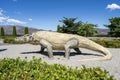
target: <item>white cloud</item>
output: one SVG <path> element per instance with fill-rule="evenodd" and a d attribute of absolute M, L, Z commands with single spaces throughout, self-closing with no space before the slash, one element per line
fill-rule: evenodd
<path fill-rule="evenodd" d="M 5 24 L 3 23 L 10 24 L 19 24 L 23 25 L 27 23 L 26 22 L 12 18 L 8 17 L 10 16 L 5 16 L 3 13 L 3 11 L 0 7 L 0 24 Z"/>
<path fill-rule="evenodd" d="M 0 23 L 8 23 L 12 24 L 10 23 L 15 24 L 25 24 L 27 23 L 16 19 L 15 19 L 7 17 L 0 17 Z"/>
<path fill-rule="evenodd" d="M 7 18 L 7 22 L 12 23 L 22 24 L 26 24 L 27 23 L 16 19 L 9 18 L 8 20 Z"/>
<path fill-rule="evenodd" d="M 4 17 L 0 17 L 0 22 L 3 22 L 8 19 Z"/>
<path fill-rule="evenodd" d="M 3 21 L 7 19 L 6 18 L 2 17 L 0 17 L 0 22 L 5 22 Z"/>
<path fill-rule="evenodd" d="M 2 16 L 3 15 L 3 11 L 0 7 L 0 16 Z"/>
<path fill-rule="evenodd" d="M 108 4 L 106 8 L 107 9 L 113 10 L 120 9 L 120 5 L 118 5 L 114 3 L 112 4 Z"/>
<path fill-rule="evenodd" d="M 27 19 L 30 21 L 32 21 L 32 19 L 30 18 Z"/>

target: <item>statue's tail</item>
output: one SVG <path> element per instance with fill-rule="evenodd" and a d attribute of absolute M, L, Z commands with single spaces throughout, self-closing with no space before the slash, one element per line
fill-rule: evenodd
<path fill-rule="evenodd" d="M 99 52 L 103 54 L 104 54 L 104 56 L 96 58 L 84 59 L 78 61 L 97 61 L 108 60 L 112 59 L 112 55 L 107 49 L 100 45 L 88 39 L 86 39 L 82 41 L 80 39 L 81 43 L 79 46 L 85 48 L 95 51 Z"/>

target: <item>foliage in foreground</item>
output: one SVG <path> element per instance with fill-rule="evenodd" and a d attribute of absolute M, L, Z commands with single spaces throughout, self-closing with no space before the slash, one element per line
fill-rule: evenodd
<path fill-rule="evenodd" d="M 50 65 L 44 62 L 40 59 L 38 59 L 32 58 L 34 59 L 30 61 L 24 60 L 19 59 L 21 58 L 13 59 L 9 58 L 5 58 L 5 59 L 0 60 L 0 80 L 114 80 L 114 77 L 110 75 L 108 71 L 104 70 L 102 70 L 98 67 L 94 68 L 88 68 L 84 66 L 83 65 L 81 69 L 76 68 L 74 69 L 70 67 L 66 68 L 68 67 L 58 64 Z"/>

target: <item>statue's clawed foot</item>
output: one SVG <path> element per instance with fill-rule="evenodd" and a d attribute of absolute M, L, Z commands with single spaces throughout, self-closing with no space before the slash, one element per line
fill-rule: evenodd
<path fill-rule="evenodd" d="M 74 48 L 75 51 L 79 54 L 81 54 L 82 53 L 79 48 Z"/>

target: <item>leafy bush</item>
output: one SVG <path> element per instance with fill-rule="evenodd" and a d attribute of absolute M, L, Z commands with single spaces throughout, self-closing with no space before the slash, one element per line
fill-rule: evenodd
<path fill-rule="evenodd" d="M 0 38 L 4 39 L 4 43 L 11 43 L 15 42 L 14 39 L 16 37 L 12 36 L 0 36 Z"/>
<path fill-rule="evenodd" d="M 22 44 L 26 42 L 19 41 L 15 41 L 16 36 L 0 36 L 0 38 L 4 39 L 4 43 L 17 44 Z"/>
<path fill-rule="evenodd" d="M 76 68 L 74 69 L 70 67 L 67 67 L 63 65 L 58 64 L 50 65 L 45 62 L 44 63 L 41 59 L 37 59 L 33 58 L 34 59 L 30 61 L 24 60 L 19 59 L 21 58 L 14 59 L 10 58 L 6 58 L 1 60 L 0 61 L 0 80 L 114 80 L 114 77 L 110 75 L 108 71 L 104 70 L 102 70 L 98 67 L 94 68 L 88 68 L 84 66 L 83 65 L 81 69 Z"/>
<path fill-rule="evenodd" d="M 11 44 L 15 43 L 15 40 L 10 38 L 5 38 L 4 41 L 6 43 L 13 43 Z"/>
<path fill-rule="evenodd" d="M 106 47 L 113 48 L 120 48 L 120 40 L 110 40 L 112 41 L 107 41 L 106 43 Z"/>
<path fill-rule="evenodd" d="M 120 48 L 120 40 L 92 40 L 95 42 L 105 47 L 110 48 Z"/>

